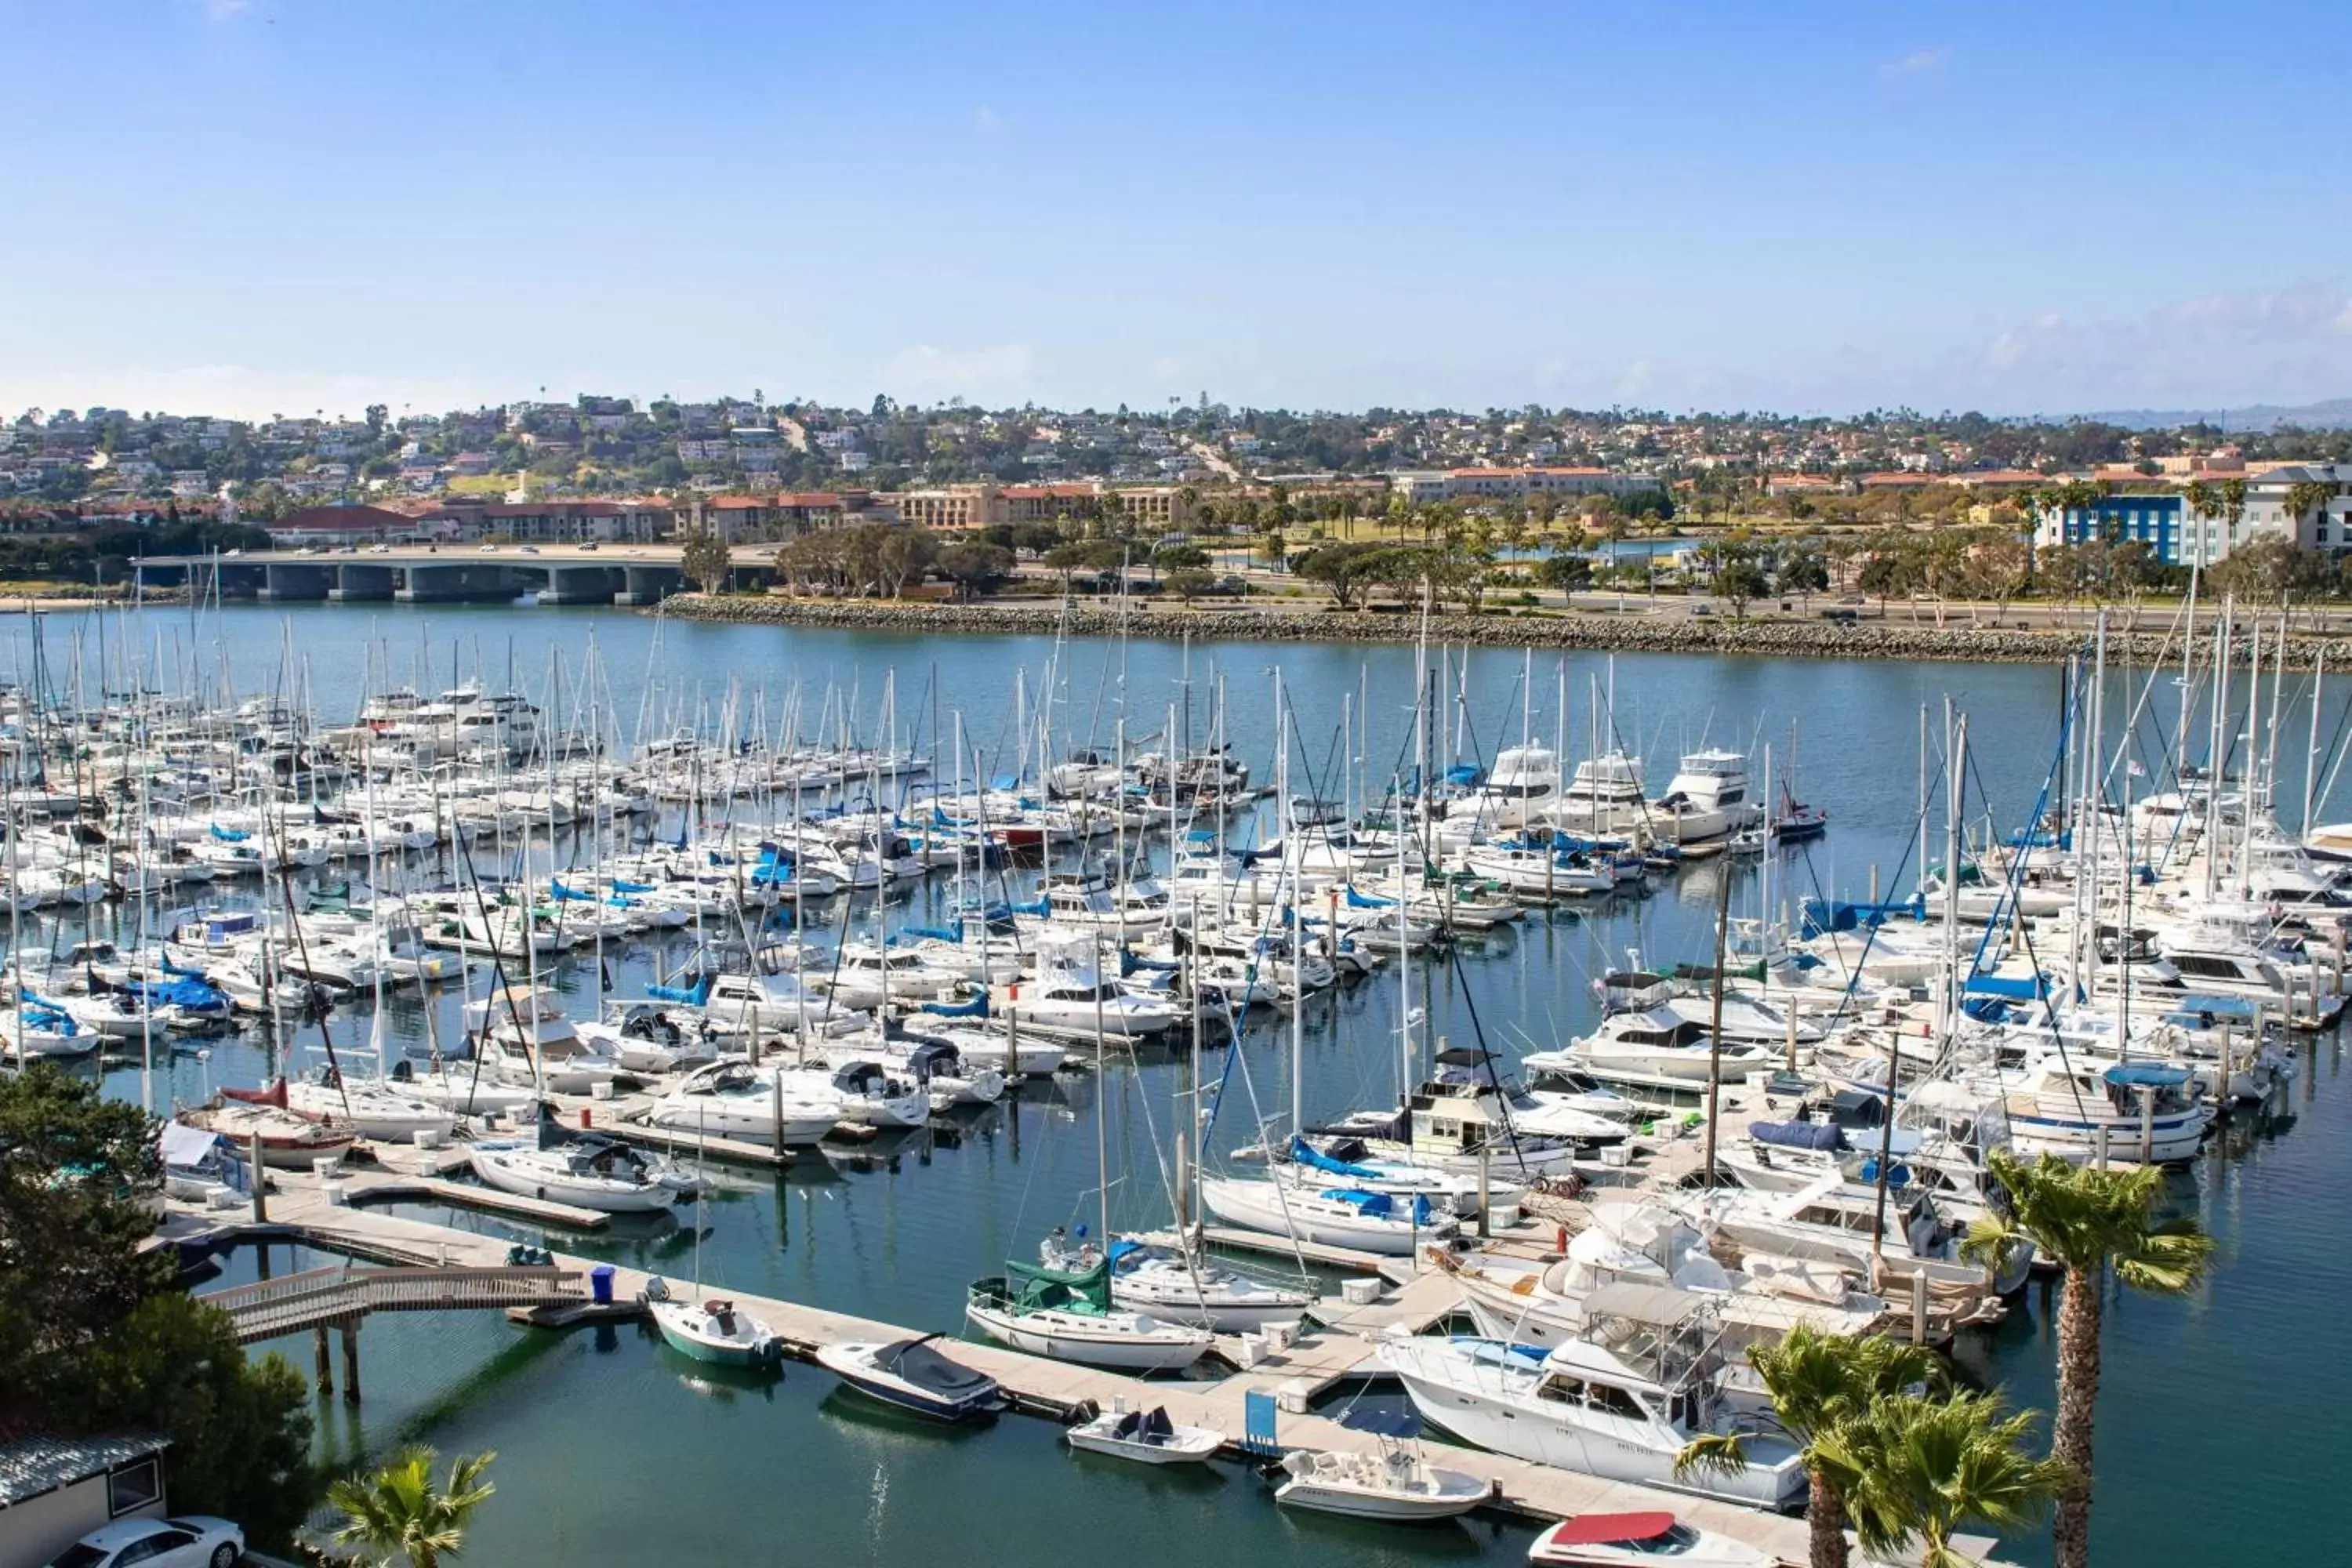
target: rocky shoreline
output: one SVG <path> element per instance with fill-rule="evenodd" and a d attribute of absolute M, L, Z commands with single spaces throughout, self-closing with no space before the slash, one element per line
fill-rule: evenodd
<path fill-rule="evenodd" d="M 1843 625 L 1815 616 L 1697 617 L 1604 613 L 1533 614 L 1436 615 L 1426 626 L 1434 640 L 1514 648 L 2017 663 L 2057 663 L 2086 647 L 2090 631 L 1928 626 L 1874 619 Z M 1418 616 L 1358 612 L 1141 606 L 1127 611 L 1098 604 L 966 605 L 686 594 L 642 613 L 713 622 L 937 634 L 1182 637 L 1206 641 L 1412 642 L 1424 630 Z M 2179 656 L 2179 644 L 2161 628 L 2124 631 L 2111 616 L 2107 639 L 2108 658 L 2145 663 Z M 2323 647 L 2341 651 L 2340 639 L 2298 633 L 2288 639 L 2286 661 L 2307 666 Z"/>

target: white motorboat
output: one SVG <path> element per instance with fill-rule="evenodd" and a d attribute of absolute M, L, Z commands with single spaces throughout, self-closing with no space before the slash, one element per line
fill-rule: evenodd
<path fill-rule="evenodd" d="M 1402 1201 L 1390 1194 L 1341 1185 L 1322 1187 L 1276 1177 L 1245 1178 L 1205 1178 L 1200 1185 L 1203 1206 L 1225 1222 L 1307 1242 L 1395 1256 L 1412 1256 L 1422 1244 L 1446 1241 L 1459 1230 L 1454 1217 L 1433 1207 L 1423 1196 Z"/>
<path fill-rule="evenodd" d="M 1705 1085 L 1713 1071 L 1722 1081 L 1738 1082 L 1750 1070 L 1769 1070 L 1780 1065 L 1780 1047 L 1724 1037 L 1718 1052 L 1710 1024 L 1667 1005 L 1605 1016 L 1590 1037 L 1575 1041 L 1564 1054 L 1538 1053 L 1528 1058 L 1531 1070 L 1540 1071 L 1553 1066 L 1580 1068 L 1602 1080 L 1638 1081 L 1667 1080 Z"/>
<path fill-rule="evenodd" d="M 2104 1156 L 2113 1162 L 2137 1161 L 2157 1164 L 2182 1163 L 2195 1156 L 2212 1121 L 2211 1109 L 2194 1099 L 2189 1068 L 2163 1063 L 2133 1061 L 2106 1065 L 2053 1053 L 2028 1066 L 2020 1087 L 2007 1096 L 2006 1111 L 2012 1140 L 2022 1152 L 2054 1152 L 2077 1162 Z"/>
<path fill-rule="evenodd" d="M 1738 1542 L 1679 1522 L 1671 1512 L 1662 1511 L 1575 1515 L 1549 1528 L 1529 1545 L 1528 1560 L 1538 1568 L 1626 1568 L 1671 1562 L 1677 1568 L 1771 1568 L 1777 1559 Z"/>
<path fill-rule="evenodd" d="M 647 1124 L 674 1132 L 786 1146 L 814 1145 L 845 1118 L 841 1100 L 817 1075 L 752 1066 L 745 1057 L 731 1056 L 695 1068 L 652 1102 L 644 1115 Z"/>
<path fill-rule="evenodd" d="M 1690 1491 L 1768 1509 L 1794 1507 L 1809 1486 L 1799 1447 L 1758 1409 L 1739 1407 L 1726 1397 L 1715 1315 L 1706 1299 L 1672 1287 L 1619 1283 L 1595 1289 L 1584 1301 L 1588 1330 L 1543 1354 L 1505 1341 L 1462 1337 L 1391 1335 L 1376 1345 L 1377 1359 L 1400 1377 L 1421 1416 L 1469 1441 L 1508 1456 L 1612 1480 Z M 1743 1439 L 1745 1460 L 1734 1470 L 1677 1476 L 1676 1459 L 1696 1437 L 1737 1432 Z"/>
<path fill-rule="evenodd" d="M 1150 1314 L 1118 1307 L 1111 1296 L 1108 1264 L 1098 1258 L 1089 1268 L 1073 1269 L 1009 1261 L 1004 1275 L 978 1279 L 968 1291 L 967 1319 L 992 1338 L 1027 1353 L 1088 1365 L 1133 1372 L 1175 1371 L 1189 1365 L 1212 1347 L 1214 1338 L 1207 1330 L 1162 1321 Z"/>
<path fill-rule="evenodd" d="M 1458 806 L 1484 826 L 1508 830 L 1522 829 L 1539 820 L 1560 799 L 1561 772 L 1558 756 L 1546 746 L 1526 745 L 1500 750 L 1488 779 Z"/>
<path fill-rule="evenodd" d="M 931 1346 L 938 1334 L 886 1342 L 840 1343 L 817 1347 L 814 1359 L 859 1393 L 929 1419 L 955 1423 L 993 1415 L 1007 1403 L 995 1379 L 941 1354 Z"/>
<path fill-rule="evenodd" d="M 1182 1010 L 1171 1000 L 1134 994 L 1121 988 L 1116 979 L 1103 976 L 1093 934 L 1075 938 L 1057 936 L 1040 938 L 1038 978 L 1008 986 L 1004 1002 L 1025 1022 L 1050 1027 L 1120 1037 L 1148 1037 L 1164 1034 L 1182 1018 Z"/>
<path fill-rule="evenodd" d="M 669 1073 L 695 1064 L 713 1060 L 718 1053 L 717 1034 L 696 1009 L 659 1001 L 607 998 L 600 1019 L 573 1026 L 578 1037 L 631 1073 Z"/>
<path fill-rule="evenodd" d="M 1152 1465 L 1200 1462 L 1214 1455 L 1224 1444 L 1223 1435 L 1214 1429 L 1173 1424 L 1160 1406 L 1141 1414 L 1115 1407 L 1093 1419 L 1069 1428 L 1065 1436 L 1072 1448 Z"/>
<path fill-rule="evenodd" d="M 1464 1472 L 1431 1466 L 1410 1446 L 1382 1437 L 1375 1452 L 1289 1451 L 1282 1460 L 1286 1478 L 1275 1491 L 1277 1503 L 1361 1518 L 1397 1521 L 1437 1520 L 1463 1515 L 1488 1502 L 1495 1494 L 1494 1482 Z"/>
<path fill-rule="evenodd" d="M 1682 845 L 1702 843 L 1762 826 L 1763 804 L 1749 797 L 1748 760 L 1742 753 L 1723 750 L 1706 750 L 1683 756 L 1664 795 L 1652 806 L 1649 821 L 1653 834 Z"/>

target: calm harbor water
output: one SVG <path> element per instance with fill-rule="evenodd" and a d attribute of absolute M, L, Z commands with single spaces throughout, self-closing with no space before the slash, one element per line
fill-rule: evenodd
<path fill-rule="evenodd" d="M 1105 1539 L 1146 1563 L 1273 1554 L 1319 1564 L 1517 1557 L 1528 1532 L 1485 1524 L 1401 1532 L 1279 1514 L 1249 1476 L 1156 1477 L 1065 1455 L 1047 1425 L 1016 1419 L 974 1436 L 905 1428 L 831 1394 L 821 1373 L 793 1366 L 775 1387 L 725 1385 L 634 1331 L 533 1335 L 486 1315 L 378 1320 L 366 1330 L 367 1404 L 320 1407 L 320 1452 L 341 1462 L 414 1436 L 449 1449 L 498 1448 L 499 1493 L 477 1530 L 480 1561 L 624 1564 L 694 1549 L 722 1561 L 906 1560 L 919 1552 L 1008 1561 Z M 900 737 L 929 751 L 960 711 L 973 769 L 1011 772 L 1016 678 L 1026 712 L 1051 693 L 1055 747 L 1155 732 L 1174 703 L 1203 737 L 1219 680 L 1234 749 L 1269 777 L 1276 666 L 1296 709 L 1293 792 L 1337 795 L 1350 771 L 1375 795 L 1410 763 L 1415 660 L 1412 648 L 1098 642 L 929 637 L 669 623 L 614 612 L 490 609 L 418 612 L 317 607 L 109 621 L 105 659 L 120 668 L 126 647 L 166 685 L 200 662 L 244 691 L 304 693 L 322 722 L 344 721 L 368 685 L 446 686 L 453 671 L 542 694 L 560 668 L 567 700 L 590 688 L 624 742 L 717 717 L 762 689 L 770 729 L 795 704 L 808 733 L 845 709 L 870 740 L 888 686 Z M 2214 1561 L 2257 1521 L 2294 1516 L 2300 1539 L 2324 1542 L 2352 1527 L 2352 1504 L 2318 1483 L 2324 1422 L 2352 1387 L 2324 1331 L 2352 1265 L 2339 1186 L 2348 1133 L 2337 1045 L 2324 1039 L 2280 1116 L 2231 1128 L 2175 1188 L 2224 1241 L 2216 1279 L 2191 1300 L 2124 1300 L 2111 1316 L 2096 1555 L 2106 1564 Z M 942 1331 L 958 1327 L 965 1282 L 1096 1211 L 1095 1122 L 1105 1121 L 1115 1225 L 1165 1221 L 1160 1160 L 1181 1065 L 1153 1057 L 1027 1089 L 1017 1101 L 844 1160 L 803 1162 L 780 1176 L 729 1172 L 703 1203 L 595 1237 L 548 1237 L 571 1249 L 728 1284 Z M 1613 691 L 1614 733 L 1661 788 L 1680 752 L 1708 743 L 1786 754 L 1797 726 L 1800 793 L 1830 809 L 1828 840 L 1773 863 L 1773 905 L 1816 892 L 1907 891 L 1915 852 L 1918 710 L 1949 697 L 1970 716 L 1977 776 L 1970 805 L 2011 826 L 2039 791 L 2057 738 L 2058 672 L 2043 668 L 1621 656 L 1575 658 L 1565 674 L 1569 752 L 1591 748 L 1594 690 Z M 1595 1014 L 1591 980 L 1636 950 L 1656 963 L 1706 955 L 1718 875 L 1734 875 L 1734 912 L 1759 913 L 1758 874 L 1699 866 L 1643 898 L 1536 916 L 1412 981 L 1429 1036 L 1513 1051 L 1584 1028 Z M 1302 1033 L 1309 1114 L 1392 1100 L 1401 989 L 1394 966 L 1307 1008 Z M 1465 758 L 1556 730 L 1559 663 L 1520 657 L 1481 652 L 1448 708 Z M 107 1072 L 116 1093 L 194 1100 L 212 1084 L 259 1082 L 316 1031 L 279 1043 L 251 1034 Z M 1967 1370 L 2030 1405 L 2049 1403 L 2054 1302 L 2037 1298 L 1956 1352 Z M 1250 1142 L 1253 1103 L 1270 1117 L 1288 1105 L 1286 1029 L 1262 1024 L 1202 1066 L 1228 1080 L 1213 1148 Z M 99 689 L 98 626 L 60 616 L 41 632 L 52 685 Z M 688 951 L 677 942 L 607 952 L 612 984 L 626 992 Z M 29 626 L 0 627 L 0 677 L 30 675 Z M 394 1003 L 383 1020 L 391 1049 L 426 1038 L 419 1005 Z M 2299 727 L 2281 742 L 2283 800 L 2298 798 Z M 600 976 L 581 959 L 556 978 L 587 1007 Z M 365 1011 L 331 1020 L 338 1049 L 366 1047 Z M 874 905 L 842 901 L 822 919 L 872 929 Z M 1340 765 L 1342 706 L 1370 716 Z M 890 912 L 919 921 L 944 894 L 935 884 Z M 2169 728 L 2178 697 L 2163 677 L 2151 705 Z M 503 1221 L 443 1212 L 449 1222 L 522 1237 Z M 265 1266 L 248 1251 L 229 1260 L 230 1280 Z M 2006 1555 L 2046 1562 L 2043 1542 L 2021 1540 Z"/>

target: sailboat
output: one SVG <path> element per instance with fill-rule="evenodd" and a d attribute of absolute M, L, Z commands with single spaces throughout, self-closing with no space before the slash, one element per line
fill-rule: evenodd
<path fill-rule="evenodd" d="M 683 1354 L 708 1363 L 750 1369 L 765 1369 L 776 1366 L 782 1357 L 782 1341 L 763 1321 L 739 1310 L 731 1300 L 679 1300 L 670 1298 L 663 1282 L 657 1278 L 648 1285 L 646 1299 L 648 1312 L 665 1342 Z"/>
<path fill-rule="evenodd" d="M 682 1354 L 708 1363 L 747 1369 L 767 1369 L 782 1361 L 782 1340 L 763 1321 L 740 1310 L 731 1300 L 720 1298 L 701 1299 L 700 1258 L 704 1226 L 697 1224 L 694 1241 L 695 1286 L 686 1300 L 673 1298 L 665 1280 L 656 1276 L 640 1296 L 664 1341 Z"/>
<path fill-rule="evenodd" d="M 1214 1339 L 1207 1330 L 1163 1321 L 1149 1313 L 1120 1307 L 1112 1298 L 1108 1258 L 1091 1249 L 1072 1257 L 1049 1239 L 1046 1261 L 1032 1264 L 1008 1260 L 1005 1275 L 982 1278 L 969 1289 L 966 1319 L 993 1339 L 1028 1353 L 1094 1366 L 1137 1372 L 1176 1371 L 1190 1364 L 1211 1348 Z"/>

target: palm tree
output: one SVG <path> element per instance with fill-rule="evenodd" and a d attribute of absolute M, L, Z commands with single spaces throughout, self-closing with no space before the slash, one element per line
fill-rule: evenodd
<path fill-rule="evenodd" d="M 1914 1384 L 1940 1385 L 1946 1374 L 1932 1352 L 1881 1335 L 1836 1336 L 1800 1323 L 1776 1345 L 1751 1346 L 1748 1355 L 1766 1386 L 1780 1426 L 1801 1445 L 1811 1490 L 1808 1514 L 1811 1568 L 1843 1568 L 1848 1560 L 1845 1497 L 1852 1475 L 1830 1464 L 1824 1457 L 1847 1426 L 1864 1419 L 1874 1403 Z M 1696 1438 L 1676 1457 L 1677 1478 L 1710 1471 L 1735 1471 L 1746 1462 L 1742 1438 L 1736 1434 Z"/>
<path fill-rule="evenodd" d="M 2301 524 L 2305 514 L 2318 509 L 2320 516 L 2316 527 L 2320 533 L 2314 536 L 2316 541 L 2326 526 L 2326 505 L 2336 494 L 2336 488 L 2333 483 L 2315 482 L 2300 482 L 2290 486 L 2285 498 L 2285 515 L 2291 542 L 2301 547 L 2303 542 Z"/>
<path fill-rule="evenodd" d="M 434 1450 L 418 1446 L 403 1449 L 392 1462 L 370 1477 L 350 1477 L 332 1483 L 328 1500 L 345 1516 L 332 1534 L 337 1543 L 363 1545 L 378 1552 L 385 1563 L 404 1555 L 412 1568 L 436 1568 L 442 1559 L 459 1556 L 470 1517 L 494 1493 L 494 1486 L 482 1478 L 495 1456 L 488 1452 L 453 1460 L 445 1484 L 436 1487 L 431 1473 Z"/>
<path fill-rule="evenodd" d="M 2179 1295 L 2194 1289 L 2210 1262 L 2214 1243 L 2190 1216 L 2157 1217 L 2164 1180 L 2154 1167 L 2105 1170 L 2077 1167 L 2047 1153 L 2032 1165 L 1998 1150 L 1988 1156 L 1988 1170 L 2011 1198 L 2008 1211 L 1987 1214 L 1971 1227 L 1963 1253 L 1976 1262 L 2000 1262 L 2024 1237 L 2063 1271 L 2064 1286 L 2059 1325 L 2057 1412 L 2053 1433 L 2053 1454 L 2069 1471 L 2059 1491 L 2053 1531 L 2055 1568 L 2087 1568 L 2095 1406 L 2100 1377 L 2105 1281 L 2110 1269 L 2124 1284 L 2150 1294 Z"/>
<path fill-rule="evenodd" d="M 2005 1414 L 1997 1394 L 1959 1394 L 1934 1397 L 1897 1394 L 1878 1399 L 1859 1418 L 1841 1425 L 1819 1445 L 1824 1465 L 1847 1481 L 1846 1498 L 1858 1541 L 1874 1558 L 1918 1562 L 1922 1568 L 1966 1568 L 1976 1562 L 1953 1547 L 1953 1538 L 1970 1524 L 2005 1534 L 2030 1527 L 2071 1476 L 2063 1461 L 2034 1458 L 2028 1448 L 2035 1418 L 2032 1413 Z"/>

